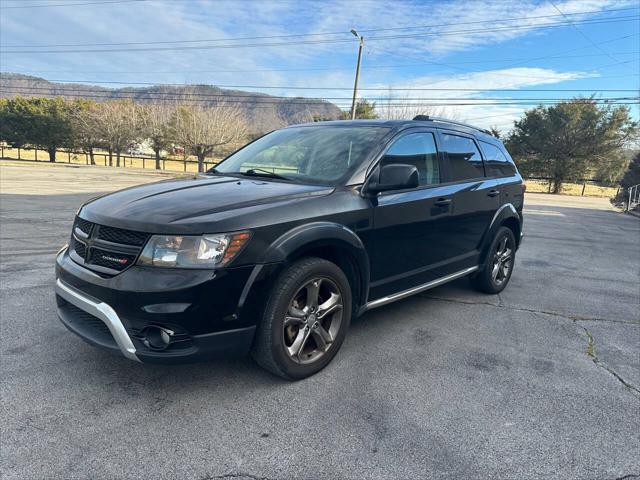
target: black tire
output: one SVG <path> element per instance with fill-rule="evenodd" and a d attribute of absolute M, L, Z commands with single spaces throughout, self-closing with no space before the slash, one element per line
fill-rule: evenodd
<path fill-rule="evenodd" d="M 336 354 L 345 338 L 350 322 L 352 310 L 352 296 L 350 284 L 344 272 L 336 265 L 324 259 L 309 257 L 297 261 L 283 270 L 276 280 L 270 292 L 262 318 L 258 326 L 251 353 L 258 364 L 272 373 L 288 380 L 303 379 L 316 373 L 326 366 Z M 317 282 L 319 291 L 317 305 L 318 320 L 305 312 L 310 308 L 312 313 L 314 308 L 306 305 L 299 311 L 296 299 L 306 295 L 305 300 L 311 295 L 306 287 Z M 321 321 L 321 307 L 329 302 L 320 303 L 322 296 L 333 295 L 335 290 L 341 299 L 341 312 L 338 325 L 331 323 L 337 320 L 340 309 L 334 309 L 331 318 L 325 314 L 325 319 Z M 318 323 L 329 321 L 337 330 L 329 337 L 317 336 Z M 311 339 L 299 342 L 302 346 L 298 355 L 292 355 L 290 351 L 301 332 L 309 331 L 306 338 Z M 300 317 L 291 318 L 291 311 L 305 313 L 303 323 L 292 326 L 289 322 Z M 313 352 L 307 357 L 303 350 L 306 341 L 308 350 L 316 346 L 316 354 L 321 355 L 313 361 Z M 332 341 L 322 347 L 317 341 L 331 337 Z M 328 326 L 324 333 L 330 333 Z M 284 325 L 287 316 L 287 326 Z M 292 342 L 291 336 L 296 336 Z"/>
<path fill-rule="evenodd" d="M 484 268 L 476 275 L 471 278 L 472 285 L 479 291 L 490 294 L 496 294 L 501 292 L 507 285 L 512 274 L 515 262 L 516 244 L 515 237 L 511 229 L 503 226 L 499 228 L 489 248 Z M 508 264 L 504 261 L 496 267 L 496 262 L 498 257 L 507 258 L 504 254 L 500 254 L 505 241 L 510 252 L 508 259 Z M 498 274 L 496 275 L 494 268 L 498 268 Z"/>

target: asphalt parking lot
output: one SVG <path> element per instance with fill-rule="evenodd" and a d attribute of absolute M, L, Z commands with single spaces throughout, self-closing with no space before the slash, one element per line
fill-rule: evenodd
<path fill-rule="evenodd" d="M 248 359 L 169 367 L 138 364 L 93 348 L 66 330 L 56 318 L 53 293 L 55 251 L 66 242 L 79 203 L 99 193 L 160 177 L 98 168 L 3 163 L 0 168 L 1 425 L 1 477 L 6 479 L 79 478 L 289 479 L 471 478 L 476 479 L 584 478 L 595 479 L 640 478 L 640 220 L 611 210 L 606 200 L 527 195 L 524 240 L 509 287 L 498 297 L 474 293 L 464 279 L 371 312 L 355 321 L 338 356 L 323 372 L 305 381 L 288 383 L 261 370 Z"/>

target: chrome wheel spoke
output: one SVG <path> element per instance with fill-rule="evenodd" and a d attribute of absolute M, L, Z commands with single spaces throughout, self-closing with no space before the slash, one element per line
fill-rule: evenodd
<path fill-rule="evenodd" d="M 296 307 L 293 304 L 289 306 L 288 312 L 288 316 L 300 319 L 304 319 L 305 315 L 304 311 Z"/>
<path fill-rule="evenodd" d="M 512 254 L 511 249 L 507 248 L 500 256 L 500 259 L 502 263 L 503 263 L 509 260 Z"/>
<path fill-rule="evenodd" d="M 338 310 L 342 309 L 341 299 L 340 295 L 332 292 L 330 298 L 318 306 L 318 319 L 324 319 L 328 315 Z"/>
<path fill-rule="evenodd" d="M 329 332 L 321 325 L 316 328 L 312 330 L 312 333 L 319 349 L 325 352 L 328 347 L 333 341 L 333 339 Z"/>
<path fill-rule="evenodd" d="M 508 276 L 510 268 L 510 264 L 506 263 L 505 262 L 502 266 L 502 279 L 504 279 Z"/>
<path fill-rule="evenodd" d="M 506 236 L 501 240 L 500 244 L 500 248 L 499 246 L 498 253 L 499 251 L 501 255 L 503 253 L 507 250 L 508 246 L 508 237 Z"/>
<path fill-rule="evenodd" d="M 293 316 L 287 316 L 289 315 L 285 316 L 284 326 L 286 327 L 295 326 L 301 326 L 305 324 L 305 322 L 303 318 L 301 318 Z"/>
<path fill-rule="evenodd" d="M 497 279 L 500 268 L 500 262 L 495 262 L 492 268 L 491 275 L 493 280 L 496 281 Z"/>
<path fill-rule="evenodd" d="M 320 285 L 322 280 L 318 279 L 311 282 L 306 285 L 306 309 L 314 309 L 318 307 L 319 299 Z"/>
<path fill-rule="evenodd" d="M 291 346 L 287 347 L 290 356 L 300 359 L 300 355 L 302 352 L 307 342 L 310 335 L 310 331 L 305 328 L 301 328 L 298 332 Z"/>

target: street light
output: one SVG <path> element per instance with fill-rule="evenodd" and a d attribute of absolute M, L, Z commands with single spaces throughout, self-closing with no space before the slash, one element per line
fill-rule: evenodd
<path fill-rule="evenodd" d="M 356 115 L 356 103 L 357 91 L 360 69 L 362 53 L 363 48 L 364 44 L 364 37 L 360 36 L 355 29 L 351 29 L 350 31 L 353 35 L 359 39 L 359 46 L 357 64 L 355 78 L 354 88 L 352 101 L 351 112 L 351 120 L 354 120 Z"/>

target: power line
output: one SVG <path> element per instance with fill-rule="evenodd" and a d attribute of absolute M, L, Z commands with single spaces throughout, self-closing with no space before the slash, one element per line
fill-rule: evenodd
<path fill-rule="evenodd" d="M 54 88 L 50 95 L 65 95 L 61 92 L 96 94 L 104 94 L 105 98 L 122 94 L 138 96 L 169 96 L 177 98 L 184 97 L 216 98 L 231 99 L 249 99 L 253 102 L 259 103 L 263 101 L 284 100 L 294 100 L 303 99 L 308 101 L 323 102 L 337 100 L 349 101 L 352 97 L 326 97 L 307 99 L 303 97 L 281 96 L 256 96 L 250 93 L 242 94 L 190 92 L 183 92 L 127 90 L 123 89 L 117 90 L 107 90 L 92 88 Z M 430 100 L 431 101 L 443 100 L 460 101 L 562 101 L 567 98 L 531 97 L 516 99 L 512 97 L 414 97 L 400 99 L 383 96 L 366 98 L 371 101 L 384 101 L 389 100 L 407 102 Z M 51 91 L 53 87 L 21 86 L 6 86 L 5 89 L 35 91 Z M 634 100 L 640 97 L 610 97 L 608 98 L 598 98 L 598 100 Z"/>
<path fill-rule="evenodd" d="M 505 101 L 495 101 L 495 99 L 482 99 L 482 101 L 450 98 L 434 99 L 430 103 L 419 102 L 400 102 L 386 103 L 382 106 L 396 107 L 407 106 L 415 107 L 426 106 L 518 106 L 549 105 L 562 101 L 571 100 L 576 103 L 594 103 L 604 105 L 608 104 L 625 105 L 633 105 L 640 104 L 640 97 L 615 97 L 617 98 L 597 99 L 548 99 L 538 101 L 534 99 L 505 99 Z M 52 93 L 46 94 L 40 94 L 40 96 L 56 96 L 90 98 L 110 100 L 120 100 L 125 99 L 142 100 L 144 96 L 149 96 L 148 100 L 176 103 L 205 103 L 208 99 L 179 98 L 168 96 L 152 97 L 153 94 L 136 95 L 131 92 L 124 92 L 116 96 L 77 92 L 61 94 Z M 294 97 L 287 100 L 283 99 L 257 101 L 253 100 L 228 100 L 220 97 L 217 102 L 226 105 L 269 105 L 273 107 L 281 105 L 302 105 L 327 106 L 332 105 L 325 100 L 319 99 L 308 100 Z M 348 98 L 344 100 L 335 106 L 349 107 Z M 215 102 L 209 98 L 210 103 Z"/>
<path fill-rule="evenodd" d="M 74 83 L 78 84 L 95 82 L 103 84 L 137 85 L 156 86 L 158 87 L 167 86 L 173 87 L 178 86 L 182 87 L 209 86 L 215 88 L 236 88 L 296 90 L 344 90 L 351 91 L 352 87 L 332 87 L 328 86 L 318 87 L 283 86 L 245 85 L 190 85 L 178 83 L 129 82 L 122 81 L 80 80 L 71 80 L 53 79 L 48 81 L 52 82 L 67 83 Z M 448 88 L 440 87 L 420 88 L 378 87 L 370 87 L 366 88 L 359 88 L 359 90 L 374 91 L 460 91 L 483 92 L 502 92 L 506 91 L 521 92 L 541 92 L 545 91 L 552 92 L 558 91 L 577 92 L 635 92 L 635 89 L 568 89 L 562 88 L 548 89 L 492 88 L 487 89 L 479 88 Z"/>
<path fill-rule="evenodd" d="M 565 58 L 561 54 L 569 53 L 590 48 L 585 46 L 562 51 L 549 55 L 519 59 L 517 62 L 507 65 L 501 68 L 519 65 L 528 61 L 543 60 L 557 58 Z M 188 71 L 195 73 L 244 73 L 264 71 L 305 71 L 306 69 L 266 69 L 262 70 L 240 70 L 236 71 L 190 70 Z M 151 73 L 155 74 L 170 73 L 183 73 L 184 69 L 178 72 L 169 72 L 153 71 L 145 72 L 135 71 L 127 72 L 121 71 L 105 72 L 95 71 L 91 73 Z M 607 44 L 637 36 L 633 34 L 613 38 L 598 43 L 597 45 Z M 510 60 L 504 60 L 473 61 L 467 62 L 437 63 L 440 65 L 446 66 L 455 64 L 474 63 L 490 63 L 498 61 L 511 61 Z M 395 52 L 390 51 L 376 47 L 380 50 L 385 51 L 393 55 L 407 58 L 418 59 L 417 57 L 400 55 Z M 374 65 L 367 68 L 393 68 L 402 67 L 403 65 L 378 66 Z M 461 69 L 469 73 L 482 73 L 482 70 L 475 70 Z M 405 66 L 416 66 L 429 64 L 433 62 L 422 63 L 420 64 L 404 65 Z M 602 76 L 598 78 L 615 78 L 615 76 Z M 53 73 L 66 73 L 63 71 L 49 71 Z M 569 57 L 574 58 L 580 57 L 577 55 L 569 55 Z M 501 75 L 518 76 L 514 74 L 503 74 Z M 529 75 L 520 77 L 535 78 Z M 544 79 L 548 77 L 534 77 Z M 612 65 L 608 65 L 600 68 L 605 68 Z M 41 70 L 37 72 L 45 72 L 47 71 Z M 325 70 L 332 70 L 330 67 Z M 353 69 L 350 65 L 349 70 Z M 640 76 L 636 73 L 634 76 Z M 310 71 L 315 69 L 308 69 Z"/>
<path fill-rule="evenodd" d="M 593 46 L 608 56 L 615 61 L 618 61 L 618 59 L 614 57 L 602 48 L 597 44 L 588 36 L 580 29 L 576 26 L 574 22 L 554 4 L 552 0 L 547 0 L 548 3 L 552 5 L 552 7 L 562 15 L 577 32 Z"/>
<path fill-rule="evenodd" d="M 153 51 L 198 50 L 243 48 L 254 47 L 292 46 L 309 45 L 330 44 L 352 42 L 352 39 L 321 39 L 319 40 L 302 40 L 290 42 L 254 43 L 192 46 L 155 47 L 135 48 L 89 49 L 38 50 L 0 50 L 0 54 L 34 54 L 89 53 L 130 52 Z M 564 27 L 570 25 L 568 22 L 557 22 L 553 23 L 505 27 L 497 27 L 489 29 L 463 30 L 438 32 L 427 32 L 416 34 L 380 36 L 368 37 L 368 41 L 374 41 L 413 38 L 432 36 L 445 36 L 462 34 L 489 33 L 498 31 L 528 29 L 534 29 Z M 613 17 L 607 20 L 588 20 L 572 22 L 576 24 L 586 25 L 616 23 L 639 20 L 640 16 L 633 16 Z"/>
<path fill-rule="evenodd" d="M 4 45 L 8 48 L 40 48 L 63 47 L 106 46 L 147 45 L 178 44 L 229 41 L 254 40 L 317 36 L 340 35 L 349 35 L 349 32 L 341 31 L 335 31 L 331 32 L 316 32 L 289 34 L 224 38 L 191 40 L 156 41 L 140 42 L 87 43 L 63 44 L 21 45 Z M 507 22 L 522 20 L 529 21 L 544 18 L 564 17 L 567 21 L 562 23 L 570 24 L 572 21 L 566 17 L 572 15 L 603 14 L 614 12 L 638 10 L 634 7 L 625 8 L 594 10 L 578 12 L 574 12 L 567 14 L 559 14 L 522 17 L 501 18 L 497 23 L 501 24 Z M 367 33 L 387 31 L 404 31 L 414 29 L 436 28 L 441 27 L 492 23 L 495 24 L 496 20 L 481 20 L 479 21 L 474 21 L 451 23 L 445 23 L 426 25 L 418 25 L 398 27 L 367 29 L 360 29 L 360 33 Z M 527 26 L 535 27 L 536 24 Z"/>
<path fill-rule="evenodd" d="M 103 0 L 102 0 L 100 1 L 95 1 L 79 3 L 51 4 L 22 5 L 10 6 L 0 6 L 1 10 L 10 9 L 40 8 L 62 7 L 75 6 L 98 5 L 120 4 L 123 3 L 132 3 L 145 2 L 149 0 Z"/>
<path fill-rule="evenodd" d="M 524 64 L 530 61 L 545 60 L 559 56 L 566 53 L 571 53 L 588 48 L 583 46 L 566 50 L 553 54 L 530 58 L 524 58 L 500 67 L 503 69 Z M 469 73 L 484 73 L 484 70 L 472 70 L 465 68 L 454 66 L 457 65 L 453 63 L 429 62 L 442 66 L 451 68 L 455 70 L 460 70 Z M 400 54 L 391 50 L 378 47 L 375 48 L 396 57 L 414 59 L 420 59 L 414 55 Z M 637 36 L 636 33 L 615 38 L 600 42 L 593 46 L 598 46 Z M 521 75 L 506 73 L 502 73 L 503 76 L 518 77 Z M 534 78 L 528 75 L 527 74 L 524 78 Z"/>
<path fill-rule="evenodd" d="M 232 70 L 198 70 L 188 69 L 188 74 L 199 73 L 249 73 L 272 72 L 326 71 L 353 71 L 353 66 L 346 67 L 320 67 L 298 68 L 268 69 Z M 125 70 L 111 70 L 107 71 L 101 70 L 82 71 L 74 70 L 40 70 L 20 69 L 21 72 L 49 73 L 80 73 L 103 74 L 152 74 L 156 75 L 161 74 L 184 74 L 186 69 L 178 70 L 135 70 L 131 71 Z M 508 62 L 525 60 L 535 60 L 541 57 L 536 57 L 528 59 L 502 59 L 471 61 L 457 62 L 448 62 L 444 65 L 480 64 L 489 63 Z M 367 65 L 367 70 L 374 69 L 413 67 L 429 65 L 428 61 L 423 63 L 405 64 Z M 596 57 L 605 56 L 609 54 L 599 53 L 594 54 L 570 55 L 561 55 L 546 57 L 546 59 L 554 59 Z M 629 52 L 612 52 L 616 55 L 628 55 L 639 54 L 640 51 L 633 51 Z M 527 78 L 547 78 L 545 77 L 534 77 L 527 74 Z M 610 78 L 619 77 L 619 75 L 612 77 L 606 76 L 597 78 Z M 14 70 L 11 68 L 5 68 L 6 71 Z M 632 74 L 631 76 L 640 76 L 640 74 Z"/>

